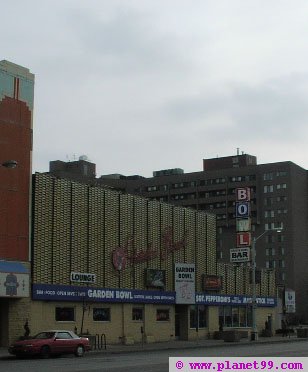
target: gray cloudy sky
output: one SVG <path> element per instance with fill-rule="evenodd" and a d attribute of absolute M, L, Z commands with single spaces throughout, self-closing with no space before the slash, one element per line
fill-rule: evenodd
<path fill-rule="evenodd" d="M 153 170 L 179 167 L 188 172 L 202 170 L 202 158 L 234 155 L 237 148 L 258 158 L 259 163 L 290 160 L 308 169 L 307 139 L 308 135 L 308 0 L 98 0 L 9 0 L 1 3 L 0 42 L 1 58 L 27 67 L 36 75 L 35 98 L 33 171 L 47 171 L 51 160 L 72 160 L 85 153 L 97 166 L 97 175 L 112 173 L 151 175 Z"/>

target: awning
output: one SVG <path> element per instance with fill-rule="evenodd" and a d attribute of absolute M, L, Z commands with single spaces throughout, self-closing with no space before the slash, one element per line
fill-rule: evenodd
<path fill-rule="evenodd" d="M 0 261 L 0 272 L 5 273 L 23 273 L 27 274 L 29 273 L 29 269 L 26 268 L 24 264 L 20 262 L 6 261 Z"/>

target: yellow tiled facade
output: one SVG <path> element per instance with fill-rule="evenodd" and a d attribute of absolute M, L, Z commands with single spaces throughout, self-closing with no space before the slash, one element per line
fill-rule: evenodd
<path fill-rule="evenodd" d="M 214 215 L 152 201 L 136 196 L 122 194 L 111 190 L 57 178 L 44 174 L 36 174 L 34 178 L 33 239 L 33 291 L 29 317 L 31 333 L 47 328 L 77 329 L 77 332 L 105 335 L 108 343 L 125 343 L 167 341 L 178 338 L 187 339 L 210 337 L 218 330 L 221 309 L 225 304 L 202 302 L 198 306 L 191 304 L 177 304 L 173 301 L 119 301 L 98 297 L 78 297 L 76 293 L 70 300 L 68 293 L 70 288 L 75 292 L 89 293 L 89 289 L 104 291 L 122 290 L 148 294 L 157 293 L 161 295 L 174 293 L 175 286 L 174 264 L 195 264 L 195 289 L 198 294 L 222 296 L 251 296 L 251 286 L 249 282 L 249 268 L 245 266 L 217 265 L 216 258 L 216 220 Z M 257 285 L 257 295 L 266 298 L 275 296 L 274 272 L 264 271 L 262 275 L 262 285 Z M 147 269 L 155 269 L 165 272 L 165 288 L 151 288 L 146 285 L 145 274 Z M 204 293 L 202 285 L 203 275 L 223 276 L 221 291 Z M 71 272 L 95 274 L 95 283 L 71 283 Z M 119 269 L 114 262 L 114 254 L 116 250 L 125 251 L 126 266 Z M 258 325 L 262 326 L 274 307 L 258 308 Z M 60 320 L 57 313 L 63 310 L 70 313 L 70 319 Z M 199 315 L 195 320 L 193 314 L 200 314 L 204 319 L 200 323 Z M 95 318 L 95 314 L 103 314 L 104 318 Z"/>

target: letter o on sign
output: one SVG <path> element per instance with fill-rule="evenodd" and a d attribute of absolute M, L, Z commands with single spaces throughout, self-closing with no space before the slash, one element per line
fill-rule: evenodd
<path fill-rule="evenodd" d="M 236 217 L 249 217 L 250 211 L 249 202 L 237 202 L 236 205 Z"/>

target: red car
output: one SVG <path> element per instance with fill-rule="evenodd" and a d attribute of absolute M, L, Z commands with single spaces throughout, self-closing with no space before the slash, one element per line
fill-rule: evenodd
<path fill-rule="evenodd" d="M 38 333 L 37 335 L 29 339 L 17 341 L 8 348 L 10 354 L 18 356 L 35 355 L 40 355 L 45 358 L 47 358 L 51 355 L 70 354 L 74 354 L 79 357 L 83 356 L 85 352 L 91 349 L 89 338 L 77 336 L 74 332 L 65 330 L 51 330 Z"/>

